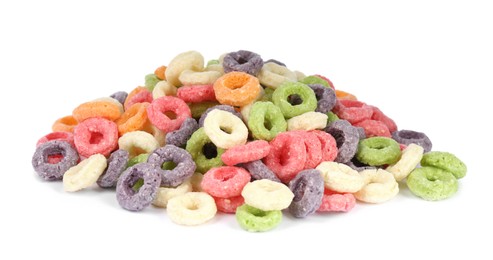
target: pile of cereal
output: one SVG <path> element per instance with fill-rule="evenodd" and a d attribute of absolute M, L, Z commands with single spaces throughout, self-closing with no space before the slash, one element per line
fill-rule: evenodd
<path fill-rule="evenodd" d="M 286 65 L 276 60 L 263 60 L 257 53 L 242 50 L 226 54 L 204 65 L 204 58 L 199 52 L 191 51 L 179 54 L 166 66 L 161 66 L 145 77 L 145 86 L 140 86 L 127 93 L 123 91 L 78 105 L 69 115 L 56 120 L 52 127 L 53 131 L 40 139 L 32 159 L 33 168 L 42 179 L 49 181 L 63 180 L 64 191 L 74 192 L 96 184 L 101 188 L 116 189 L 116 200 L 125 210 L 140 211 L 151 205 L 166 209 L 168 217 L 175 223 L 183 225 L 198 225 L 212 219 L 218 211 L 235 214 L 239 226 L 249 231 L 265 231 L 275 228 L 282 221 L 283 211 L 297 218 L 328 212 L 349 212 L 356 204 L 356 200 L 366 203 L 382 203 L 394 198 L 399 192 L 399 182 L 405 181 L 412 193 L 426 200 L 443 200 L 455 194 L 458 188 L 458 180 L 466 175 L 466 165 L 451 153 L 432 151 L 432 143 L 424 133 L 411 130 L 398 130 L 395 122 L 376 107 L 358 100 L 352 94 L 336 89 L 330 80 L 320 75 L 306 76 L 302 73 L 288 69 Z"/>

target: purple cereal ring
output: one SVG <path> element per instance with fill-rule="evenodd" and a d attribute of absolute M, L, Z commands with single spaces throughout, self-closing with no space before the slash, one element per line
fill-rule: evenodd
<path fill-rule="evenodd" d="M 177 147 L 173 145 L 164 145 L 166 146 L 157 149 L 149 155 L 147 162 L 155 167 L 161 176 L 161 186 L 168 187 L 175 187 L 183 183 L 187 179 L 191 177 L 195 171 L 196 165 L 191 155 L 185 150 L 181 148 Z M 161 168 L 163 163 L 172 161 L 175 165 L 176 164 L 175 168 L 171 170 L 164 170 Z"/>
<path fill-rule="evenodd" d="M 128 93 L 124 91 L 119 91 L 114 93 L 109 97 L 113 98 L 123 105 L 128 95 Z"/>
<path fill-rule="evenodd" d="M 401 144 L 408 145 L 412 143 L 416 144 L 424 148 L 424 153 L 431 151 L 432 147 L 432 143 L 431 141 L 425 133 L 419 132 L 411 130 L 400 130 L 392 133 L 392 138 L 396 141 Z"/>
<path fill-rule="evenodd" d="M 168 133 L 165 138 L 166 139 L 165 143 L 171 145 L 173 145 L 179 147 L 183 147 L 194 132 L 199 128 L 197 121 L 193 118 L 187 118 L 182 124 L 179 129 Z"/>
<path fill-rule="evenodd" d="M 360 140 L 368 138 L 367 137 L 365 131 L 366 130 L 362 127 L 360 127 L 354 126 L 358 132 L 359 138 Z"/>
<path fill-rule="evenodd" d="M 101 176 L 99 178 L 97 182 L 98 186 L 102 188 L 111 188 L 116 186 L 119 177 L 125 169 L 127 165 L 129 158 L 129 154 L 127 150 L 120 149 L 113 152 L 110 156 L 108 160 L 108 166 Z"/>
<path fill-rule="evenodd" d="M 255 160 L 257 161 L 253 161 L 245 163 L 240 164 L 239 166 L 246 169 L 249 172 L 253 179 L 257 180 L 264 179 L 268 179 L 277 182 L 281 182 L 279 178 L 261 161 L 263 160 Z"/>
<path fill-rule="evenodd" d="M 358 172 L 365 170 L 372 169 L 376 169 L 376 167 L 367 165 L 358 161 L 354 156 L 350 161 L 343 163 L 345 164 L 354 170 Z"/>
<path fill-rule="evenodd" d="M 360 137 L 359 131 L 354 127 L 346 120 L 336 120 L 324 129 L 324 131 L 332 135 L 335 139 L 337 144 L 338 152 L 335 162 L 344 163 L 350 161 L 355 155 L 357 150 Z"/>
<path fill-rule="evenodd" d="M 232 106 L 226 105 L 217 105 L 207 109 L 201 116 L 199 119 L 199 127 L 203 127 L 205 119 L 208 113 L 215 109 L 217 109 L 229 112 L 238 117 L 241 119 L 243 119 L 242 118 L 241 114 L 236 111 Z"/>
<path fill-rule="evenodd" d="M 139 163 L 125 170 L 121 175 L 117 182 L 116 191 L 117 200 L 122 208 L 132 211 L 140 211 L 151 204 L 157 194 L 161 179 L 158 169 L 152 165 L 147 163 Z M 141 179 L 143 182 L 142 186 L 136 190 L 135 186 Z"/>
<path fill-rule="evenodd" d="M 239 50 L 241 51 L 227 53 L 223 60 L 223 68 L 225 73 L 228 73 L 232 71 L 238 71 L 247 73 L 254 76 L 257 76 L 262 67 L 264 63 L 261 57 L 256 53 L 244 50 Z"/>
<path fill-rule="evenodd" d="M 297 175 L 294 179 L 290 181 L 288 186 L 295 196 L 288 209 L 293 216 L 299 218 L 303 218 L 310 214 L 315 212 L 321 205 L 324 192 L 324 181 L 320 171 L 315 169 L 308 169 L 300 172 Z"/>
<path fill-rule="evenodd" d="M 308 85 L 315 93 L 315 94 L 317 101 L 317 105 L 316 112 L 327 113 L 332 110 L 332 109 L 335 105 L 337 100 L 336 97 L 335 91 L 331 88 L 330 87 L 326 87 L 320 84 L 310 84 Z"/>
<path fill-rule="evenodd" d="M 42 178 L 47 181 L 60 180 L 68 169 L 76 165 L 79 159 L 79 156 L 77 152 L 69 142 L 58 140 L 52 140 L 44 143 L 38 146 L 32 158 L 32 165 L 34 169 L 38 174 Z M 49 162 L 49 156 L 53 156 L 55 155 L 61 155 L 63 158 L 58 162 L 53 164 Z"/>
<path fill-rule="evenodd" d="M 281 66 L 287 67 L 285 64 L 277 60 L 273 59 L 268 59 L 270 60 L 264 61 L 264 65 L 266 63 L 274 63 Z"/>

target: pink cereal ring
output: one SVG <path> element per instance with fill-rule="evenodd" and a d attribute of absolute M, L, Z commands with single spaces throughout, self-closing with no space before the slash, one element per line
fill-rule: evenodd
<path fill-rule="evenodd" d="M 215 201 L 216 205 L 218 211 L 220 211 L 224 213 L 232 214 L 236 212 L 236 208 L 244 204 L 244 198 L 240 195 L 241 196 L 237 196 L 229 198 L 223 198 L 213 197 Z"/>
<path fill-rule="evenodd" d="M 339 193 L 326 189 L 325 188 L 324 194 L 322 199 L 322 203 L 317 211 L 320 212 L 347 212 L 351 210 L 356 205 L 356 200 L 353 194 L 349 193 Z"/>
<path fill-rule="evenodd" d="M 369 119 L 367 119 L 360 122 L 354 124 L 354 126 L 361 127 L 364 129 L 366 137 L 368 137 L 366 138 L 378 136 L 387 137 L 391 138 L 391 134 L 387 126 L 383 122 L 375 120 Z"/>
<path fill-rule="evenodd" d="M 390 132 L 391 133 L 397 131 L 397 126 L 395 122 L 390 118 L 383 113 L 379 108 L 372 106 L 371 107 L 373 111 L 373 114 L 371 118 L 371 119 L 382 122 L 384 124 L 385 124 Z"/>
<path fill-rule="evenodd" d="M 127 98 L 124 103 L 124 109 L 127 110 L 133 105 L 137 103 L 143 103 L 148 102 L 148 103 L 152 102 L 153 98 L 152 94 L 147 88 L 143 87 L 136 87 L 127 97 Z"/>
<path fill-rule="evenodd" d="M 197 103 L 211 101 L 216 101 L 215 93 L 214 90 L 213 85 L 196 85 L 192 86 L 185 86 L 178 88 L 177 93 L 177 97 L 188 103 Z"/>
<path fill-rule="evenodd" d="M 250 180 L 251 176 L 250 176 L 249 172 L 242 168 L 233 166 L 222 166 L 218 167 L 212 168 L 204 174 L 201 184 L 202 189 L 209 194 L 214 197 L 223 198 L 230 198 L 240 196 L 243 188 Z"/>
<path fill-rule="evenodd" d="M 344 119 L 348 121 L 352 124 L 368 119 L 372 118 L 373 111 L 372 107 L 367 105 L 361 101 L 353 100 L 343 100 L 339 99 L 336 103 L 335 107 L 334 107 L 333 111 L 340 119 Z"/>
<path fill-rule="evenodd" d="M 117 148 L 118 136 L 118 128 L 115 122 L 102 118 L 89 118 L 78 124 L 74 129 L 74 140 L 75 146 L 80 155 L 84 157 L 89 157 L 95 154 L 102 154 L 108 157 L 110 153 Z"/>
<path fill-rule="evenodd" d="M 249 162 L 259 160 L 265 157 L 269 154 L 271 148 L 268 142 L 264 140 L 257 140 L 255 141 L 249 142 L 244 145 L 235 146 L 225 151 L 221 156 L 221 160 L 227 165 L 231 166 L 236 164 Z"/>
<path fill-rule="evenodd" d="M 312 130 L 314 131 L 309 131 L 313 134 L 318 137 L 318 138 L 321 143 L 322 157 L 321 162 L 328 161 L 334 161 L 337 156 L 338 152 L 337 144 L 336 141 L 333 136 L 323 131 L 317 130 Z"/>
<path fill-rule="evenodd" d="M 326 77 L 318 74 L 314 75 L 326 81 L 332 89 L 335 89 L 334 84 Z"/>
<path fill-rule="evenodd" d="M 263 161 L 268 168 L 273 171 L 282 182 L 287 183 L 296 176 L 297 173 L 304 169 L 305 164 L 307 157 L 307 152 L 305 144 L 302 138 L 295 138 L 295 136 L 286 132 L 282 132 L 273 139 L 270 142 L 271 149 L 269 153 L 263 160 Z"/>
<path fill-rule="evenodd" d="M 40 145 L 49 141 L 56 140 L 60 140 L 65 141 L 69 143 L 74 147 L 75 147 L 74 141 L 74 137 L 72 133 L 71 132 L 57 131 L 48 134 L 44 136 L 37 141 L 36 146 L 37 147 Z"/>
<path fill-rule="evenodd" d="M 149 119 L 152 124 L 162 131 L 167 133 L 179 129 L 184 120 L 191 117 L 191 111 L 187 104 L 182 100 L 176 97 L 170 96 L 163 96 L 153 100 L 151 104 L 147 108 L 147 114 Z"/>
<path fill-rule="evenodd" d="M 305 131 L 299 130 L 301 131 L 289 131 L 285 133 L 292 135 L 294 138 L 298 138 L 303 140 L 305 145 L 306 153 L 306 160 L 304 165 L 304 169 L 312 169 L 321 163 L 322 159 L 322 147 L 320 139 L 316 135 L 311 132 Z"/>

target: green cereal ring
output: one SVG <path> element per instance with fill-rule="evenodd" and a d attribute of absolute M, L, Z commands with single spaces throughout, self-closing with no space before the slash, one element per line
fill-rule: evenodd
<path fill-rule="evenodd" d="M 433 167 L 420 167 L 422 168 L 417 168 L 412 171 L 407 178 L 407 184 L 411 192 L 416 195 L 426 200 L 434 201 L 439 200 L 445 199 L 451 196 L 457 192 L 458 188 L 458 182 L 452 173 Z"/>
<path fill-rule="evenodd" d="M 220 105 L 220 103 L 212 101 L 210 102 L 191 103 L 188 104 L 190 108 L 191 112 L 193 118 L 198 119 L 199 119 L 204 112 L 209 108 L 213 107 L 217 105 Z"/>
<path fill-rule="evenodd" d="M 264 91 L 264 95 L 258 100 L 261 101 L 271 101 L 272 99 L 272 95 L 274 91 L 274 89 L 270 88 L 265 88 Z"/>
<path fill-rule="evenodd" d="M 271 102 L 263 102 L 259 101 L 254 103 L 250 111 L 247 124 L 254 138 L 266 140 L 271 141 L 278 133 L 286 131 L 287 127 L 287 123 L 280 108 L 275 105 Z"/>
<path fill-rule="evenodd" d="M 244 204 L 236 209 L 236 219 L 240 226 L 244 229 L 251 232 L 261 232 L 270 230 L 274 228 L 281 222 L 282 218 L 282 213 L 280 210 L 264 211 L 248 205 Z"/>
<path fill-rule="evenodd" d="M 374 166 L 378 166 L 386 164 L 393 164 L 399 160 L 401 153 L 399 144 L 394 140 L 390 138 L 384 137 L 372 137 L 361 140 L 358 145 L 358 150 L 356 154 L 356 159 L 361 162 L 368 165 Z"/>
<path fill-rule="evenodd" d="M 152 92 L 154 88 L 159 81 L 162 81 L 153 73 L 145 76 L 145 86 L 148 90 Z"/>
<path fill-rule="evenodd" d="M 290 118 L 302 114 L 306 112 L 313 111 L 317 108 L 317 100 L 314 92 L 311 88 L 306 85 L 302 83 L 294 82 L 285 82 L 278 87 L 272 94 L 272 102 L 280 108 L 285 118 Z M 293 96 L 296 95 L 301 99 L 301 104 L 293 105 L 289 102 L 290 96 Z"/>
<path fill-rule="evenodd" d="M 327 125 L 328 125 L 333 122 L 339 120 L 339 117 L 334 113 L 330 111 L 326 114 L 328 115 L 328 120 Z"/>
<path fill-rule="evenodd" d="M 220 61 L 215 59 L 211 60 L 208 61 L 206 66 L 215 65 L 220 64 Z"/>
<path fill-rule="evenodd" d="M 134 157 L 127 162 L 127 168 L 139 163 L 146 162 L 148 158 L 149 154 L 148 153 L 144 153 Z"/>
<path fill-rule="evenodd" d="M 203 127 L 195 131 L 187 142 L 186 146 L 186 150 L 190 153 L 197 166 L 197 171 L 203 173 L 207 172 L 210 168 L 222 166 L 223 164 L 221 157 L 225 150 L 217 147 L 213 144 L 207 135 L 206 135 Z"/>
<path fill-rule="evenodd" d="M 310 84 L 320 84 L 326 87 L 330 87 L 328 83 L 328 82 L 317 76 L 308 76 L 304 78 L 298 81 L 305 84 L 307 85 Z"/>
<path fill-rule="evenodd" d="M 423 155 L 421 162 L 421 166 L 429 166 L 438 168 L 447 171 L 451 173 L 458 179 L 462 178 L 466 175 L 467 169 L 466 165 L 458 158 L 452 154 L 447 152 L 443 152 L 433 151 L 434 152 L 429 152 Z"/>

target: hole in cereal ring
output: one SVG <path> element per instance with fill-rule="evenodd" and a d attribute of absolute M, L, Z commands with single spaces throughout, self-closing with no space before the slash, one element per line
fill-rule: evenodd
<path fill-rule="evenodd" d="M 174 120 L 177 118 L 176 112 L 175 114 L 173 111 L 167 111 L 163 113 L 165 114 L 163 115 L 166 115 L 169 119 Z"/>
<path fill-rule="evenodd" d="M 217 147 L 211 142 L 206 144 L 205 144 L 202 149 L 202 152 L 207 159 L 211 159 L 217 157 Z"/>
<path fill-rule="evenodd" d="M 193 210 L 191 211 L 195 210 L 198 210 L 199 208 L 199 207 L 196 203 L 192 203 L 188 205 L 185 207 L 189 210 Z"/>
<path fill-rule="evenodd" d="M 293 104 L 293 106 L 302 104 L 303 102 L 302 98 L 297 94 L 293 94 L 288 96 L 288 101 L 292 106 Z"/>
<path fill-rule="evenodd" d="M 264 123 L 264 127 L 268 130 L 270 131 L 271 130 L 273 126 L 270 120 L 265 120 Z"/>
<path fill-rule="evenodd" d="M 293 201 L 297 202 L 301 200 L 304 196 L 304 195 L 306 188 L 306 183 L 303 181 L 299 181 L 294 190 L 294 196 L 295 194 Z"/>
<path fill-rule="evenodd" d="M 64 157 L 64 155 L 60 153 L 55 154 L 49 155 L 48 154 L 47 161 L 50 164 L 56 164 L 60 162 Z"/>
<path fill-rule="evenodd" d="M 172 170 L 178 165 L 173 161 L 167 161 L 163 163 L 161 167 L 164 170 Z"/>
<path fill-rule="evenodd" d="M 220 126 L 221 131 L 226 132 L 224 133 L 231 134 L 232 133 L 232 129 L 226 127 Z"/>
<path fill-rule="evenodd" d="M 103 134 L 102 134 L 98 132 L 91 132 L 91 136 L 89 142 L 91 144 L 96 144 L 100 143 L 103 138 Z"/>
<path fill-rule="evenodd" d="M 136 193 L 138 192 L 143 185 L 144 184 L 144 180 L 141 178 L 139 178 L 132 187 L 132 190 Z"/>

